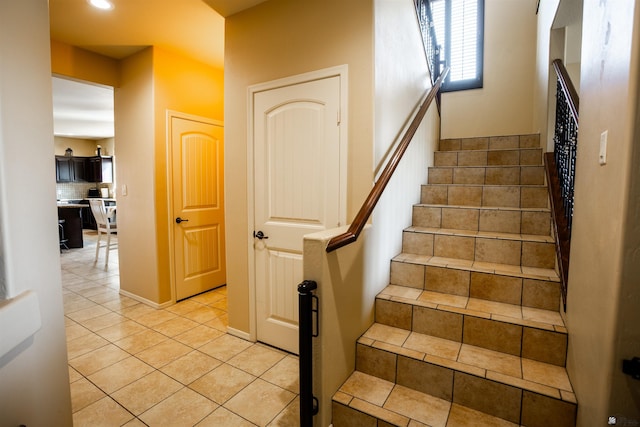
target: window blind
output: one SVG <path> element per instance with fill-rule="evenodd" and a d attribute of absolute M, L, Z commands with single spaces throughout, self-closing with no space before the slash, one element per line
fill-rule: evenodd
<path fill-rule="evenodd" d="M 483 0 L 431 0 L 432 15 L 438 43 L 443 47 L 445 60 L 450 69 L 450 73 L 445 84 L 445 90 L 448 85 L 450 89 L 463 89 L 482 86 L 482 74 Z"/>

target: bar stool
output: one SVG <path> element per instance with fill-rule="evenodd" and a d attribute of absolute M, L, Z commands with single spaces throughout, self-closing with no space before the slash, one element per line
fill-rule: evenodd
<path fill-rule="evenodd" d="M 59 240 L 60 252 L 61 250 L 61 253 L 63 248 L 68 250 L 69 248 L 66 243 L 67 243 L 68 239 L 65 238 L 64 228 L 63 224 L 65 223 L 65 219 L 59 219 L 58 222 L 59 236 Z"/>

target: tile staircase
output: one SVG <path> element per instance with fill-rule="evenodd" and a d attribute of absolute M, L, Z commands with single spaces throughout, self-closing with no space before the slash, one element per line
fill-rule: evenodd
<path fill-rule="evenodd" d="M 357 341 L 356 370 L 332 398 L 333 426 L 514 426 L 575 426 L 577 402 L 565 369 L 567 334 L 560 312 L 560 289 L 540 144 L 538 135 L 441 140 L 428 176 L 428 184 L 422 187 L 421 203 L 413 207 L 413 224 L 403 232 L 403 252 L 391 260 L 391 283 L 376 297 L 375 322 Z"/>

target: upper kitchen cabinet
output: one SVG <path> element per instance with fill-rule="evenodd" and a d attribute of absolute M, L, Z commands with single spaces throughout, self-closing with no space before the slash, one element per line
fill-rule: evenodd
<path fill-rule="evenodd" d="M 73 170 L 74 175 L 73 180 L 75 182 L 84 182 L 88 181 L 86 174 L 86 162 L 84 158 L 78 157 L 71 157 L 71 162 Z"/>
<path fill-rule="evenodd" d="M 113 158 L 109 156 L 100 157 L 100 156 L 91 157 L 65 156 L 55 156 L 56 170 L 56 181 L 59 183 L 74 182 L 113 183 Z"/>
<path fill-rule="evenodd" d="M 85 158 L 81 157 L 55 156 L 56 172 L 56 182 L 86 182 L 86 171 Z"/>
<path fill-rule="evenodd" d="M 113 183 L 113 156 L 102 156 L 102 181 L 100 182 L 107 183 Z"/>
<path fill-rule="evenodd" d="M 113 183 L 113 158 L 110 156 L 96 156 L 87 158 L 86 161 L 87 181 L 92 182 Z"/>
<path fill-rule="evenodd" d="M 72 182 L 74 178 L 73 168 L 71 161 L 71 157 L 63 156 L 55 156 L 56 174 L 56 182 Z"/>

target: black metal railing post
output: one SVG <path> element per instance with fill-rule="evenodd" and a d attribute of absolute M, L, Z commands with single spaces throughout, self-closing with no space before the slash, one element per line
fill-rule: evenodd
<path fill-rule="evenodd" d="M 416 0 L 415 4 L 416 8 L 419 26 L 421 31 L 423 44 L 432 79 L 432 85 L 436 81 L 441 73 L 440 46 L 437 41 L 431 9 L 430 0 Z"/>
<path fill-rule="evenodd" d="M 314 281 L 306 280 L 298 285 L 299 315 L 299 376 L 300 398 L 300 427 L 311 427 L 313 424 L 313 416 L 318 413 L 318 401 L 313 395 L 313 355 L 312 338 L 318 336 L 318 302 L 317 297 L 312 292 L 317 289 L 317 283 Z M 316 314 L 316 331 L 314 332 L 313 323 L 313 315 Z M 314 299 L 316 304 L 314 309 Z"/>

